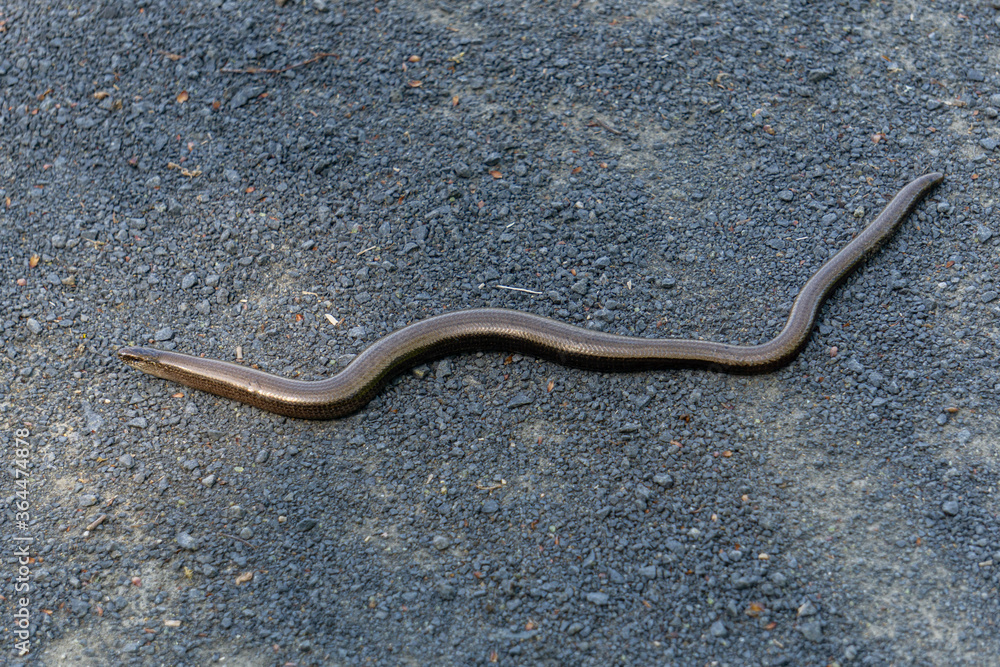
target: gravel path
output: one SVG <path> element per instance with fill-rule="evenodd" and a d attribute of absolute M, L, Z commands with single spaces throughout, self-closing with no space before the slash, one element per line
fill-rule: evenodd
<path fill-rule="evenodd" d="M 426 665 L 996 665 L 1000 649 L 1000 351 L 1000 219 L 997 215 L 1000 3 L 916 2 L 509 2 L 145 0 L 72 3 L 8 0 L 0 6 L 0 352 L 0 419 L 4 435 L 3 662 L 14 665 Z M 144 344 L 249 363 L 273 372 L 315 379 L 333 374 L 371 341 L 414 320 L 466 307 L 512 307 L 620 334 L 757 343 L 777 333 L 800 286 L 910 179 L 932 169 L 947 176 L 885 248 L 835 293 L 802 355 L 786 369 L 752 378 L 684 370 L 606 376 L 503 353 L 467 354 L 413 370 L 355 416 L 325 424 L 285 419 L 134 372 L 113 355 L 120 345 Z"/>

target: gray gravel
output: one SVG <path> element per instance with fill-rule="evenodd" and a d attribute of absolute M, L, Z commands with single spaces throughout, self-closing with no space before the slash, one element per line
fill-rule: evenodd
<path fill-rule="evenodd" d="M 160 1 L 73 3 L 9 0 L 0 9 L 0 242 L 3 252 L 0 411 L 5 433 L 4 542 L 31 535 L 30 654 L 19 657 L 9 631 L 3 648 L 6 664 L 549 665 L 991 665 L 1000 651 L 998 268 L 997 161 L 1000 80 L 994 60 L 998 3 L 498 2 Z M 505 353 L 466 354 L 414 369 L 354 417 L 324 424 L 284 419 L 124 369 L 113 354 L 123 344 L 146 344 L 248 363 L 288 376 L 327 377 L 382 334 L 440 312 L 483 306 L 516 308 L 619 334 L 757 343 L 777 333 L 800 286 L 910 179 L 932 169 L 948 175 L 887 246 L 833 295 L 804 353 L 785 370 L 748 378 L 690 370 L 602 376 Z M 18 526 L 17 432 L 27 427 L 30 521 Z M 2 574 L 4 627 L 16 628 L 18 557 L 9 546 Z"/>

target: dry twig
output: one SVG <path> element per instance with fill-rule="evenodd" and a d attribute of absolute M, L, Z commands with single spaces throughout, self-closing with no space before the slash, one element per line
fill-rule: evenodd
<path fill-rule="evenodd" d="M 259 73 L 278 74 L 314 63 L 326 57 L 339 57 L 339 55 L 331 52 L 322 52 L 304 61 L 287 66 L 283 68 L 261 68 L 257 67 L 239 68 L 221 68 L 219 72 L 230 73 L 254 74 Z"/>

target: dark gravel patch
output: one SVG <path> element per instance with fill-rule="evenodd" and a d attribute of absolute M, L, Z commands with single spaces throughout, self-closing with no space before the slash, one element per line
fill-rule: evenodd
<path fill-rule="evenodd" d="M 1000 80 L 992 60 L 999 10 L 990 4 L 558 2 L 160 2 L 67 4 L 14 0 L 0 7 L 0 247 L 3 251 L 0 410 L 5 436 L 7 538 L 32 536 L 28 609 L 32 653 L 19 657 L 11 633 L 3 647 L 8 664 L 350 664 L 987 665 L 1000 653 L 998 455 L 998 116 Z M 252 363 L 274 372 L 314 379 L 335 372 L 371 341 L 409 322 L 448 310 L 485 306 L 517 308 L 625 335 L 695 337 L 752 345 L 777 333 L 800 286 L 912 177 L 932 169 L 948 177 L 884 249 L 835 293 L 803 354 L 787 368 L 758 378 L 685 371 L 602 376 L 499 353 L 468 354 L 414 369 L 356 416 L 324 424 L 283 419 L 132 372 L 113 356 L 120 345 L 141 343 Z M 3 573 L 4 627 L 17 628 L 19 559 L 10 545 Z M 17 526 L 19 461 L 30 474 L 28 526 Z M 16 446 L 19 429 L 29 430 L 27 457 Z"/>

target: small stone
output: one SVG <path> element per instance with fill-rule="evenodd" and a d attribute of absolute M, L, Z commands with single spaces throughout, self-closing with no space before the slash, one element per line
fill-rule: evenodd
<path fill-rule="evenodd" d="M 834 71 L 830 68 L 824 68 L 810 69 L 807 73 L 807 81 L 810 83 L 816 83 L 826 79 L 833 75 Z"/>
<path fill-rule="evenodd" d="M 456 596 L 456 592 L 455 588 L 451 585 L 447 583 L 440 583 L 437 587 L 437 592 L 440 597 L 445 600 L 453 600 Z"/>
<path fill-rule="evenodd" d="M 982 303 L 989 303 L 995 300 L 998 296 L 998 292 L 995 290 L 988 290 L 982 294 L 980 298 Z"/>
<path fill-rule="evenodd" d="M 205 486 L 211 488 L 215 484 L 216 480 L 216 476 L 214 474 L 210 474 L 203 478 L 202 477 L 201 483 Z"/>
<path fill-rule="evenodd" d="M 432 545 L 440 551 L 443 551 L 450 547 L 451 541 L 445 536 L 437 535 L 432 540 Z"/>
<path fill-rule="evenodd" d="M 676 555 L 681 556 L 685 555 L 686 549 L 683 544 L 679 541 L 675 539 L 668 539 L 665 543 L 666 548 Z"/>
<path fill-rule="evenodd" d="M 984 243 L 988 241 L 993 236 L 993 232 L 990 228 L 983 224 L 977 225 L 976 238 L 979 243 Z"/>
<path fill-rule="evenodd" d="M 511 399 L 507 407 L 510 409 L 521 407 L 532 404 L 534 401 L 531 397 L 524 393 L 519 393 Z"/>
<path fill-rule="evenodd" d="M 265 92 L 265 87 L 257 85 L 249 85 L 242 88 L 234 94 L 230 101 L 229 106 L 232 110 L 243 106 L 249 101 Z"/>
<path fill-rule="evenodd" d="M 821 642 L 823 637 L 822 627 L 819 621 L 811 621 L 811 622 L 800 624 L 797 629 L 805 638 L 813 642 Z"/>
<path fill-rule="evenodd" d="M 318 521 L 314 519 L 309 518 L 305 518 L 298 522 L 296 529 L 300 532 L 306 532 L 312 529 L 317 525 Z"/>
<path fill-rule="evenodd" d="M 161 342 L 170 340 L 173 338 L 174 334 L 173 330 L 169 326 L 161 328 L 154 333 L 154 339 Z"/>
<path fill-rule="evenodd" d="M 808 600 L 800 606 L 797 613 L 799 617 L 805 617 L 812 616 L 818 613 L 818 610 L 815 606 L 811 601 Z"/>
<path fill-rule="evenodd" d="M 69 603 L 70 611 L 75 615 L 82 616 L 88 613 L 90 609 L 89 603 L 78 598 L 71 598 Z"/>
<path fill-rule="evenodd" d="M 177 217 L 183 214 L 183 208 L 179 202 L 173 197 L 168 197 L 167 204 L 167 214 L 174 217 Z"/>
<path fill-rule="evenodd" d="M 722 638 L 728 636 L 729 632 L 722 620 L 717 620 L 712 624 L 710 628 L 710 632 L 712 636 Z"/>
<path fill-rule="evenodd" d="M 778 192 L 777 197 L 783 201 L 787 202 L 791 202 L 794 198 L 794 193 L 790 190 L 786 189 Z"/>
<path fill-rule="evenodd" d="M 195 285 L 198 281 L 198 276 L 194 272 L 190 272 L 183 277 L 181 284 L 182 289 L 189 289 Z"/>
<path fill-rule="evenodd" d="M 97 496 L 92 494 L 86 494 L 79 497 L 79 507 L 88 507 L 97 504 L 98 500 Z"/>
<path fill-rule="evenodd" d="M 482 508 L 482 512 L 486 514 L 494 514 L 499 511 L 499 505 L 494 499 L 489 499 L 483 503 Z"/>
<path fill-rule="evenodd" d="M 183 531 L 178 533 L 175 539 L 178 545 L 185 549 L 193 551 L 197 548 L 198 544 L 196 539 L 186 532 Z"/>
<path fill-rule="evenodd" d="M 131 454 L 126 453 L 121 456 L 118 460 L 126 469 L 131 469 L 134 465 L 134 460 Z"/>
<path fill-rule="evenodd" d="M 599 592 L 593 592 L 591 593 L 587 593 L 586 596 L 587 600 L 594 604 L 600 606 L 609 604 L 609 595 L 605 593 Z"/>
<path fill-rule="evenodd" d="M 41 324 L 37 320 L 33 318 L 29 318 L 26 323 L 26 327 L 31 333 L 36 335 L 40 333 L 43 329 Z"/>
<path fill-rule="evenodd" d="M 672 488 L 674 485 L 674 481 L 671 475 L 664 473 L 657 473 L 653 478 L 654 483 L 665 488 Z"/>
<path fill-rule="evenodd" d="M 950 500 L 952 501 L 945 501 L 942 505 L 942 510 L 946 515 L 951 516 L 956 516 L 959 512 L 960 506 L 958 501 Z"/>

